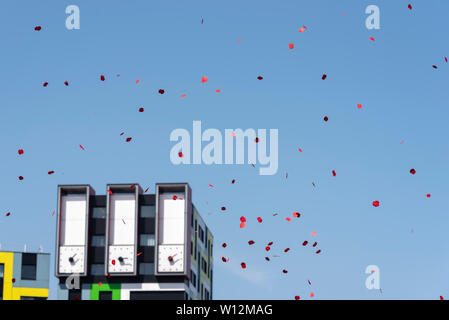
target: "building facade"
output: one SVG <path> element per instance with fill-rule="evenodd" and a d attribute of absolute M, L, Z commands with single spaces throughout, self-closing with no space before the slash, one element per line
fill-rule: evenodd
<path fill-rule="evenodd" d="M 213 277 L 213 236 L 196 209 L 192 202 L 192 193 L 188 183 L 171 183 L 167 184 L 156 184 L 155 194 L 146 194 L 138 184 L 107 184 L 105 195 L 97 195 L 90 185 L 58 185 L 58 199 L 57 238 L 55 268 L 56 275 L 59 279 L 58 292 L 58 300 L 99 300 L 212 299 Z"/>
<path fill-rule="evenodd" d="M 50 254 L 42 253 L 8 252 L 0 252 L 0 300 L 47 300 L 49 293 Z"/>

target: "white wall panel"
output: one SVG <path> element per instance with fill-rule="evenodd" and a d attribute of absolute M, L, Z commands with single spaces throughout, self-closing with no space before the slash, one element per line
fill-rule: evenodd
<path fill-rule="evenodd" d="M 60 245 L 85 245 L 86 217 L 86 212 L 87 200 L 86 195 L 63 195 L 61 201 L 61 220 L 60 241 Z"/>
<path fill-rule="evenodd" d="M 185 230 L 184 226 L 185 212 L 185 199 L 180 199 L 181 195 L 178 195 L 177 199 L 173 201 L 173 194 L 163 194 L 160 198 L 160 219 L 163 227 L 159 231 L 161 236 L 159 237 L 161 244 L 184 244 L 184 234 Z"/>
<path fill-rule="evenodd" d="M 135 215 L 136 205 L 135 194 L 121 194 L 120 193 L 111 195 L 110 208 L 110 222 L 109 245 L 134 245 L 135 237 Z"/>

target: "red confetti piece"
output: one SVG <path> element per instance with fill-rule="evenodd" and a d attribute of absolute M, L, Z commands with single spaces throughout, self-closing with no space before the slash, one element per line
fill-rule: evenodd
<path fill-rule="evenodd" d="M 120 136 L 124 135 L 124 132 L 123 132 L 119 134 L 121 135 Z"/>
<path fill-rule="evenodd" d="M 224 242 L 222 245 L 223 248 L 226 248 L 227 246 L 226 242 L 225 244 Z"/>
<path fill-rule="evenodd" d="M 54 174 L 56 172 L 54 171 L 48 171 L 48 175 Z"/>
<path fill-rule="evenodd" d="M 295 296 L 295 300 L 300 300 L 300 296 Z"/>
<path fill-rule="evenodd" d="M 335 170 L 332 170 L 332 173 L 335 178 L 336 174 Z"/>
<path fill-rule="evenodd" d="M 110 195 L 112 195 L 114 193 L 110 190 L 107 190 Z"/>
<path fill-rule="evenodd" d="M 328 121 L 328 117 L 326 116 L 322 119 L 326 122 Z"/>
<path fill-rule="evenodd" d="M 298 148 L 299 152 L 302 152 L 302 149 L 300 148 Z"/>
<path fill-rule="evenodd" d="M 259 80 L 263 80 L 263 77 L 262 76 L 258 76 L 257 79 Z"/>
<path fill-rule="evenodd" d="M 101 81 L 105 81 L 105 76 L 103 75 L 101 75 L 100 78 Z"/>
<path fill-rule="evenodd" d="M 130 187 L 130 189 L 134 189 L 135 185 L 136 184 L 132 184 Z"/>
<path fill-rule="evenodd" d="M 214 92 L 219 93 L 222 91 L 220 89 L 215 89 L 217 90 Z"/>
<path fill-rule="evenodd" d="M 327 77 L 327 75 L 325 74 L 322 75 L 322 80 L 325 80 Z"/>
<path fill-rule="evenodd" d="M 221 210 L 224 211 L 226 210 L 226 207 L 222 206 L 224 207 L 221 207 Z"/>
<path fill-rule="evenodd" d="M 181 152 L 179 152 L 178 155 L 181 159 L 183 157 L 183 153 Z"/>
<path fill-rule="evenodd" d="M 102 284 L 102 283 L 100 280 L 99 285 L 100 288 Z"/>
<path fill-rule="evenodd" d="M 291 221 L 291 218 L 287 217 L 286 219 L 287 221 Z"/>
<path fill-rule="evenodd" d="M 300 34 L 301 33 L 305 30 L 302 26 L 300 29 L 299 29 Z"/>
<path fill-rule="evenodd" d="M 265 249 L 267 251 L 268 251 L 272 248 L 270 246 L 266 246 Z"/>
<path fill-rule="evenodd" d="M 286 248 L 284 251 L 285 253 L 289 251 L 290 249 L 291 248 Z"/>
<path fill-rule="evenodd" d="M 412 10 L 412 5 L 410 4 L 408 4 L 408 9 Z"/>
<path fill-rule="evenodd" d="M 250 245 L 253 245 L 255 242 L 252 240 L 248 241 L 249 246 Z"/>
<path fill-rule="evenodd" d="M 285 274 L 289 272 L 288 271 L 284 269 L 283 270 L 282 272 Z"/>
<path fill-rule="evenodd" d="M 267 261 L 270 261 L 269 257 L 265 257 L 266 262 Z"/>
<path fill-rule="evenodd" d="M 416 170 L 412 168 L 411 170 L 410 168 L 410 172 L 413 176 L 416 172 Z"/>
<path fill-rule="evenodd" d="M 183 98 L 186 97 L 186 94 L 184 94 L 179 97 Z"/>
<path fill-rule="evenodd" d="M 43 85 L 43 87 L 47 87 L 48 86 L 48 82 L 44 82 Z"/>
<path fill-rule="evenodd" d="M 379 207 L 380 203 L 379 201 L 373 201 L 372 204 L 374 207 Z"/>
<path fill-rule="evenodd" d="M 299 218 L 300 217 L 300 213 L 298 212 L 293 212 L 293 217 Z"/>
<path fill-rule="evenodd" d="M 10 214 L 12 213 L 8 212 L 6 214 L 7 217 L 11 215 Z"/>
<path fill-rule="evenodd" d="M 15 283 L 16 281 L 16 279 L 14 278 L 12 278 L 12 283 Z"/>
<path fill-rule="evenodd" d="M 311 285 L 311 281 L 309 280 L 308 279 L 308 284 Z"/>
<path fill-rule="evenodd" d="M 319 254 L 321 251 L 321 250 L 319 250 L 315 252 L 317 253 L 315 254 Z"/>
<path fill-rule="evenodd" d="M 140 78 L 136 80 L 136 84 L 138 84 L 140 82 Z"/>
<path fill-rule="evenodd" d="M 212 187 L 213 189 L 214 186 L 210 184 L 209 183 L 209 187 Z"/>
<path fill-rule="evenodd" d="M 360 109 L 362 108 L 362 104 L 357 104 L 357 108 Z"/>
<path fill-rule="evenodd" d="M 235 179 L 234 178 L 231 182 L 233 185 L 235 183 Z"/>
<path fill-rule="evenodd" d="M 288 45 L 289 49 L 294 49 L 294 45 L 295 44 L 291 43 Z"/>
<path fill-rule="evenodd" d="M 312 232 L 311 235 L 314 236 L 315 236 L 317 232 Z"/>
<path fill-rule="evenodd" d="M 208 78 L 206 77 L 202 77 L 201 82 L 204 83 L 208 81 Z"/>
<path fill-rule="evenodd" d="M 225 262 L 226 262 L 226 258 L 224 257 L 222 257 L 222 261 Z"/>
<path fill-rule="evenodd" d="M 240 219 L 241 222 L 246 222 L 246 218 L 243 216 L 241 216 Z"/>
<path fill-rule="evenodd" d="M 146 193 L 149 189 L 151 187 L 147 187 L 149 188 L 145 189 L 144 193 Z"/>
<path fill-rule="evenodd" d="M 112 265 L 115 265 L 117 263 L 115 262 L 117 261 L 113 260 L 111 261 Z"/>
<path fill-rule="evenodd" d="M 246 263 L 242 262 L 241 265 L 241 266 L 244 270 L 246 267 Z"/>
<path fill-rule="evenodd" d="M 256 144 L 257 143 L 259 142 L 259 138 L 257 136 L 255 139 Z"/>
<path fill-rule="evenodd" d="M 432 197 L 431 196 L 431 194 L 429 193 L 425 196 L 428 198 Z"/>
<path fill-rule="evenodd" d="M 173 196 L 173 200 L 177 200 L 178 197 L 175 195 Z"/>
<path fill-rule="evenodd" d="M 272 242 L 270 242 L 269 241 L 268 246 L 270 246 L 274 243 Z"/>
<path fill-rule="evenodd" d="M 311 291 L 310 297 L 314 297 L 314 293 L 312 292 Z"/>
<path fill-rule="evenodd" d="M 166 92 L 162 89 L 159 89 L 158 92 L 159 94 L 163 94 Z"/>
<path fill-rule="evenodd" d="M 23 180 L 24 179 L 23 176 L 19 176 L 18 178 L 19 180 Z"/>
<path fill-rule="evenodd" d="M 447 57 L 444 57 L 445 62 L 447 63 L 448 61 Z"/>
<path fill-rule="evenodd" d="M 368 38 L 372 41 L 374 41 L 376 40 L 372 37 L 370 37 Z"/>
<path fill-rule="evenodd" d="M 304 241 L 302 245 L 305 246 L 308 244 L 308 241 Z"/>
<path fill-rule="evenodd" d="M 313 245 L 313 247 L 316 247 L 317 243 L 316 241 Z"/>
<path fill-rule="evenodd" d="M 263 223 L 261 222 L 263 221 L 261 217 L 258 217 L 257 220 L 259 223 Z"/>
<path fill-rule="evenodd" d="M 140 109 L 139 107 L 139 112 L 144 112 L 144 108 L 142 106 Z"/>
<path fill-rule="evenodd" d="M 23 149 L 19 149 L 18 152 L 19 155 L 21 155 L 25 152 L 24 151 Z"/>
<path fill-rule="evenodd" d="M 132 139 L 132 137 L 128 137 L 127 139 L 126 137 L 126 142 L 130 142 Z"/>
<path fill-rule="evenodd" d="M 37 26 L 33 29 L 36 31 L 40 31 L 41 30 L 41 26 Z"/>
<path fill-rule="evenodd" d="M 246 225 L 246 223 L 245 222 L 241 222 L 240 224 L 240 228 L 244 228 Z"/>
<path fill-rule="evenodd" d="M 136 254 L 138 255 L 136 256 L 140 256 L 142 253 L 142 252 L 140 252 Z"/>
<path fill-rule="evenodd" d="M 431 66 L 435 69 L 437 69 L 439 68 L 435 65 L 433 65 Z"/>
<path fill-rule="evenodd" d="M 440 296 L 440 300 L 444 300 L 443 296 Z"/>

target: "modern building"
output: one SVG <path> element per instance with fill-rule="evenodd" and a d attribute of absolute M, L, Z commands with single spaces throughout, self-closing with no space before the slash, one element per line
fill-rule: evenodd
<path fill-rule="evenodd" d="M 105 195 L 96 195 L 91 185 L 58 185 L 56 264 L 55 271 L 59 279 L 58 300 L 95 300 L 212 299 L 213 285 L 213 236 L 192 203 L 192 194 L 190 186 L 186 183 L 161 183 L 156 185 L 155 194 L 146 194 L 138 184 L 107 184 Z"/>
<path fill-rule="evenodd" d="M 0 300 L 46 300 L 49 294 L 50 253 L 31 253 L 2 251 L 0 254 Z"/>

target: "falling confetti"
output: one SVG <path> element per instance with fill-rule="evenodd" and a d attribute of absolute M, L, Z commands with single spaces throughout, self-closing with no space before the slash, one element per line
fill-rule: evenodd
<path fill-rule="evenodd" d="M 105 81 L 105 76 L 103 75 L 101 75 L 100 78 L 101 81 Z"/>
<path fill-rule="evenodd" d="M 288 271 L 284 269 L 281 271 L 285 274 L 289 272 Z"/>
<path fill-rule="evenodd" d="M 287 217 L 286 220 L 290 222 L 291 220 L 291 218 Z"/>
<path fill-rule="evenodd" d="M 84 151 L 85 149 L 80 143 L 79 147 Z"/>
<path fill-rule="evenodd" d="M 202 77 L 201 80 L 202 83 L 204 83 L 208 81 L 208 78 L 206 77 Z"/>
<path fill-rule="evenodd" d="M 139 112 L 144 112 L 144 108 L 142 106 L 140 109 L 139 107 Z"/>
<path fill-rule="evenodd" d="M 313 245 L 313 247 L 316 247 L 317 243 L 316 241 Z"/>
<path fill-rule="evenodd" d="M 301 244 L 304 246 L 306 246 L 308 243 L 308 241 L 305 241 Z"/>
<path fill-rule="evenodd" d="M 315 254 L 319 254 L 321 251 L 321 250 L 319 250 L 315 252 L 317 253 Z"/>
<path fill-rule="evenodd" d="M 444 57 L 445 62 L 447 63 L 448 62 L 448 58 L 446 57 Z"/>
<path fill-rule="evenodd" d="M 11 215 L 10 214 L 12 213 L 8 212 L 6 214 L 7 217 Z"/>
<path fill-rule="evenodd" d="M 289 248 L 287 248 L 283 251 L 286 253 L 291 249 Z"/>
<path fill-rule="evenodd" d="M 293 217 L 299 218 L 301 216 L 299 212 L 293 212 Z"/>
<path fill-rule="evenodd" d="M 186 94 L 184 94 L 179 97 L 183 98 L 186 97 Z"/>
<path fill-rule="evenodd" d="M 327 75 L 325 74 L 322 75 L 322 80 L 325 80 L 327 77 Z"/>
<path fill-rule="evenodd" d="M 233 184 L 235 184 L 235 179 L 234 179 L 230 182 Z"/>
<path fill-rule="evenodd" d="M 149 187 L 145 189 L 144 193 L 146 193 L 149 189 L 151 187 Z"/>
<path fill-rule="evenodd" d="M 183 157 L 183 153 L 181 152 L 179 152 L 178 155 L 181 159 Z"/>
<path fill-rule="evenodd" d="M 312 292 L 311 291 L 310 297 L 314 297 L 314 293 Z"/>
<path fill-rule="evenodd" d="M 416 172 L 416 170 L 412 168 L 411 170 L 410 168 L 410 172 L 413 176 Z"/>
<path fill-rule="evenodd" d="M 257 220 L 259 223 L 263 223 L 261 222 L 263 221 L 261 217 L 258 217 Z"/>
<path fill-rule="evenodd" d="M 48 171 L 48 175 L 51 175 L 55 173 L 55 171 Z"/>
<path fill-rule="evenodd" d="M 412 5 L 410 4 L 408 4 L 408 9 L 412 10 Z"/>
<path fill-rule="evenodd" d="M 174 195 L 173 198 L 173 200 L 177 200 L 178 196 L 177 198 L 177 195 Z"/>
<path fill-rule="evenodd" d="M 241 222 L 240 224 L 240 228 L 244 228 L 246 225 L 246 223 L 245 222 Z"/>
<path fill-rule="evenodd" d="M 19 180 L 23 180 L 24 179 L 23 176 L 19 176 L 18 178 Z"/>
<path fill-rule="evenodd" d="M 215 91 L 216 93 L 220 93 L 222 91 L 220 89 L 216 89 Z"/>
<path fill-rule="evenodd" d="M 166 92 L 162 89 L 159 89 L 158 92 L 159 94 L 163 94 Z"/>
<path fill-rule="evenodd" d="M 136 84 L 138 84 L 140 82 L 140 78 L 136 80 Z"/>
<path fill-rule="evenodd" d="M 268 251 L 272 248 L 270 246 L 266 246 L 265 249 L 267 251 Z"/>
<path fill-rule="evenodd" d="M 376 40 L 372 37 L 370 37 L 368 38 L 372 41 L 374 41 Z"/>
<path fill-rule="evenodd" d="M 357 104 L 357 108 L 360 109 L 362 108 L 362 104 Z"/>
<path fill-rule="evenodd" d="M 335 170 L 332 170 L 332 174 L 335 178 L 336 174 Z"/>
<path fill-rule="evenodd" d="M 328 117 L 326 116 L 322 119 L 326 122 L 328 121 Z"/>
<path fill-rule="evenodd" d="M 257 78 L 258 80 L 262 80 L 264 78 L 262 76 L 258 76 Z"/>
<path fill-rule="evenodd" d="M 241 266 L 244 270 L 246 267 L 246 263 L 242 262 L 241 265 Z"/>
<path fill-rule="evenodd" d="M 116 264 L 115 260 L 113 260 L 111 261 L 112 265 L 115 265 Z"/>
<path fill-rule="evenodd" d="M 256 243 L 252 240 L 251 240 L 247 242 L 249 243 L 247 244 L 252 245 Z"/>
<path fill-rule="evenodd" d="M 379 207 L 380 204 L 379 201 L 373 201 L 372 204 L 374 207 Z"/>
<path fill-rule="evenodd" d="M 288 44 L 289 49 L 294 49 L 294 44 L 293 43 L 289 43 L 289 46 Z"/>
<path fill-rule="evenodd" d="M 433 65 L 431 66 L 435 69 L 437 69 L 439 68 L 435 65 Z"/>
<path fill-rule="evenodd" d="M 25 152 L 24 151 L 23 149 L 19 149 L 18 152 L 19 155 L 21 155 Z"/>
<path fill-rule="evenodd" d="M 431 194 L 429 193 L 425 196 L 428 198 L 432 197 L 431 196 Z"/>
<path fill-rule="evenodd" d="M 43 87 L 47 87 L 48 86 L 48 82 L 44 82 L 43 85 Z"/>
<path fill-rule="evenodd" d="M 311 235 L 314 236 L 318 233 L 316 232 L 312 232 Z"/>
<path fill-rule="evenodd" d="M 224 211 L 226 210 L 226 207 L 222 206 L 224 207 L 221 207 L 221 210 Z"/>
<path fill-rule="evenodd" d="M 223 248 L 226 248 L 227 246 L 226 242 L 225 244 L 224 242 L 222 245 Z"/>
<path fill-rule="evenodd" d="M 295 296 L 295 300 L 300 300 L 300 296 Z"/>
<path fill-rule="evenodd" d="M 42 29 L 41 26 L 37 26 L 33 29 L 36 31 L 40 31 Z"/>
<path fill-rule="evenodd" d="M 128 137 L 127 139 L 126 137 L 126 142 L 130 142 L 132 139 L 132 137 Z"/>
<path fill-rule="evenodd" d="M 66 81 L 63 83 L 67 86 L 69 86 L 69 85 L 68 81 Z"/>

